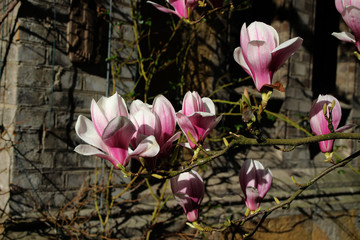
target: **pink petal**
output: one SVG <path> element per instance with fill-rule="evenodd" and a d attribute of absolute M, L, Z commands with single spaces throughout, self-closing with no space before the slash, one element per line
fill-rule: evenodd
<path fill-rule="evenodd" d="M 279 45 L 279 38 L 278 34 L 274 28 L 273 27 L 262 22 L 258 22 L 254 21 L 256 22 L 251 23 L 247 29 L 249 36 L 250 41 L 254 41 L 254 40 L 258 41 L 262 41 L 266 42 L 271 52 L 272 51 Z M 249 57 L 248 54 L 247 57 Z"/>
<path fill-rule="evenodd" d="M 198 208 L 199 208 L 203 198 L 205 189 L 204 188 L 204 184 L 202 179 L 196 171 L 192 170 L 190 172 L 186 172 L 174 177 L 170 179 L 171 184 L 171 188 L 175 198 L 183 208 L 186 215 L 189 221 L 193 221 L 197 220 L 198 216 Z"/>
<path fill-rule="evenodd" d="M 341 11 L 342 12 L 344 7 L 343 4 L 343 0 L 335 0 L 335 5 L 337 10 L 341 15 Z"/>
<path fill-rule="evenodd" d="M 243 54 L 243 50 L 239 47 L 237 47 L 234 51 L 234 58 L 237 63 L 244 69 L 247 74 L 249 74 L 253 79 L 253 76 L 250 69 L 245 60 Z"/>
<path fill-rule="evenodd" d="M 128 155 L 128 150 L 130 142 L 131 136 L 135 133 L 136 129 L 130 120 L 125 117 L 119 116 L 112 120 L 104 130 L 102 138 L 105 143 L 108 147 L 109 154 L 120 162 L 124 162 Z"/>
<path fill-rule="evenodd" d="M 188 18 L 188 6 L 185 5 L 186 1 L 187 0 L 168 0 L 169 4 L 172 5 L 175 10 L 176 13 L 177 11 L 177 15 L 186 19 Z"/>
<path fill-rule="evenodd" d="M 247 47 L 250 40 L 248 32 L 246 27 L 246 23 L 245 22 L 242 26 L 240 33 L 240 45 L 242 52 L 242 54 L 246 63 L 247 63 L 247 57 L 246 55 L 247 51 Z M 240 61 L 238 61 L 238 62 L 241 66 Z"/>
<path fill-rule="evenodd" d="M 255 188 L 256 184 L 256 169 L 254 163 L 252 159 L 248 159 L 242 164 L 241 169 L 239 175 L 239 181 L 243 192 L 246 196 L 246 189 L 247 187 L 251 187 Z"/>
<path fill-rule="evenodd" d="M 259 198 L 259 194 L 256 188 L 249 186 L 247 187 L 246 188 L 246 206 L 252 211 L 254 211 L 258 209 L 260 205 Z"/>
<path fill-rule="evenodd" d="M 332 152 L 333 150 L 333 148 L 334 140 L 328 140 L 324 141 L 320 141 L 319 144 L 320 150 L 324 153 L 328 152 Z"/>
<path fill-rule="evenodd" d="M 222 116 L 217 117 L 215 120 L 212 121 L 212 122 L 203 134 L 202 139 L 205 139 L 208 135 L 217 125 L 221 120 L 222 118 Z"/>
<path fill-rule="evenodd" d="M 160 11 L 167 13 L 174 14 L 178 16 L 180 18 L 182 18 L 182 15 L 181 15 L 177 12 L 166 7 L 160 5 L 156 3 L 151 1 L 148 1 L 146 2 L 151 4 Z"/>
<path fill-rule="evenodd" d="M 96 156 L 100 158 L 108 160 L 112 163 L 114 167 L 118 169 L 117 164 L 122 164 L 120 165 L 126 166 L 128 162 L 124 161 L 121 162 L 114 158 L 110 156 L 105 154 L 97 149 L 89 145 L 80 144 L 73 150 L 76 152 L 83 155 L 90 156 Z"/>
<path fill-rule="evenodd" d="M 263 85 L 266 84 L 271 84 L 271 77 L 269 69 L 270 64 L 272 59 L 270 50 L 265 41 L 251 41 L 248 45 L 247 52 L 248 64 L 251 70 L 256 88 L 260 91 Z"/>
<path fill-rule="evenodd" d="M 84 116 L 80 115 L 77 120 L 75 127 L 75 130 L 77 134 L 83 141 L 104 151 L 108 150 L 107 149 L 106 145 L 104 143 L 101 138 L 98 134 L 92 122 Z"/>
<path fill-rule="evenodd" d="M 135 134 L 141 134 L 147 136 L 154 135 L 158 140 L 160 137 L 161 132 L 160 121 L 156 118 L 155 114 L 148 109 L 144 109 L 144 108 L 129 116 L 132 122 L 133 122 L 137 129 L 137 133 Z"/>
<path fill-rule="evenodd" d="M 272 72 L 273 73 L 280 68 L 283 63 L 300 47 L 303 41 L 303 39 L 299 37 L 296 37 L 285 42 L 275 48 L 271 54 L 272 55 L 272 59 L 270 68 Z"/>
<path fill-rule="evenodd" d="M 335 101 L 335 105 L 333 110 L 332 111 L 332 122 L 334 129 L 335 130 L 336 130 L 340 122 L 342 113 L 341 112 L 341 108 L 340 104 L 336 98 L 330 95 L 319 95 L 318 99 L 314 101 L 314 102 L 310 110 L 309 117 L 310 115 L 310 125 L 312 129 L 313 132 L 317 135 L 327 134 L 331 132 L 328 128 L 328 123 L 324 116 L 323 111 L 323 105 L 327 103 L 328 109 L 331 107 L 333 101 Z M 327 111 L 327 115 L 329 118 L 329 111 Z"/>
<path fill-rule="evenodd" d="M 92 99 L 91 106 L 91 115 L 93 123 L 94 126 L 99 136 L 101 136 L 105 127 L 106 127 L 108 123 L 111 119 L 107 119 L 102 110 L 97 104 L 94 99 L 93 101 Z"/>
<path fill-rule="evenodd" d="M 193 126 L 191 121 L 188 118 L 188 117 L 181 113 L 177 113 L 176 115 L 178 124 L 180 127 L 185 136 L 186 136 L 191 148 L 193 148 L 196 146 L 189 138 L 187 133 L 189 132 L 192 135 L 196 142 L 200 139 L 199 138 L 197 134 L 197 132 Z"/>
<path fill-rule="evenodd" d="M 259 198 L 263 199 L 271 187 L 272 183 L 272 174 L 270 170 L 268 169 L 264 169 L 263 165 L 258 161 L 254 160 L 254 162 L 256 170 L 256 181 L 257 185 L 256 188 L 258 192 L 259 196 Z"/>
<path fill-rule="evenodd" d="M 160 122 L 161 129 L 160 132 L 161 132 L 160 137 L 159 143 L 161 146 L 169 139 L 173 136 L 175 130 L 176 124 L 176 118 L 175 111 L 172 105 L 169 100 L 164 97 L 163 95 L 159 95 L 154 99 L 153 106 L 153 110 L 157 115 Z"/>
<path fill-rule="evenodd" d="M 203 112 L 205 109 L 203 103 L 203 102 L 200 96 L 196 91 L 192 92 L 188 91 L 185 95 L 183 100 L 182 109 L 182 113 L 186 116 L 188 116 L 195 112 Z"/>

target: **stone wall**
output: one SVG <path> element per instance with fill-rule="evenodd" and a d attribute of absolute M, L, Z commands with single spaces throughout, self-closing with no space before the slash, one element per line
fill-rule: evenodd
<path fill-rule="evenodd" d="M 101 160 L 73 153 L 73 148 L 81 142 L 74 132 L 74 125 L 79 114 L 89 115 L 90 101 L 106 94 L 106 64 L 97 62 L 93 59 L 95 46 L 79 46 L 76 50 L 88 58 L 71 57 L 71 41 L 69 31 L 77 31 L 70 27 L 72 1 L 67 0 L 59 1 L 37 1 L 20 1 L 5 19 L 2 25 L 1 58 L 2 63 L 1 84 L 1 126 L 3 126 L 1 160 L 1 209 L 5 209 L 4 218 L 8 213 L 13 217 L 29 217 L 36 209 L 57 210 L 75 197 L 81 186 L 94 180 L 94 168 L 102 168 Z M 111 44 L 111 53 L 133 39 L 131 26 L 127 23 L 131 10 L 129 1 L 114 1 L 112 19 L 123 23 L 117 32 L 112 33 Z M 79 10 L 86 20 L 92 19 L 94 22 L 86 23 L 89 31 L 102 29 L 106 37 L 108 33 L 107 23 L 100 14 L 101 9 L 109 9 L 109 4 L 105 1 L 98 1 L 101 7 L 91 5 L 89 0 L 89 5 Z M 133 77 L 127 68 L 132 66 L 124 66 L 121 72 L 121 79 L 117 79 L 117 92 L 126 91 L 125 86 L 132 86 Z M 102 39 L 102 57 L 106 57 L 108 44 L 107 39 Z M 12 1 L 2 0 L 1 4 L 3 12 L 8 9 Z M 84 1 L 74 1 L 79 4 Z M 109 87 L 112 93 L 112 83 Z"/>

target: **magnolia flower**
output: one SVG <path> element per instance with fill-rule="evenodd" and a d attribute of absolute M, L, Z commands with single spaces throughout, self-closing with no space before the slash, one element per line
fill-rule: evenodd
<path fill-rule="evenodd" d="M 189 13 L 191 13 L 192 12 L 194 8 L 198 6 L 198 0 L 167 0 L 167 2 L 175 9 L 173 10 L 168 8 L 160 5 L 156 3 L 151 1 L 146 1 L 151 4 L 156 8 L 161 11 L 167 13 L 169 13 L 177 15 L 180 19 L 185 18 L 183 19 L 188 19 L 189 17 Z"/>
<path fill-rule="evenodd" d="M 154 137 L 159 145 L 160 149 L 157 155 L 150 158 L 146 158 L 146 164 L 148 169 L 153 169 L 156 164 L 156 159 L 161 156 L 167 156 L 170 152 L 173 146 L 173 142 L 179 138 L 181 133 L 179 132 L 174 135 L 176 123 L 175 111 L 171 103 L 162 95 L 158 95 L 154 100 L 153 105 L 146 104 L 139 100 L 135 100 L 130 106 L 130 118 L 134 125 L 135 125 L 136 131 L 131 138 L 131 146 L 136 147 L 141 139 L 145 138 L 148 136 L 154 136 Z"/>
<path fill-rule="evenodd" d="M 196 91 L 192 92 L 189 91 L 185 94 L 182 105 L 182 110 L 177 113 L 176 116 L 179 125 L 182 131 L 187 138 L 188 142 L 185 146 L 191 148 L 195 148 L 197 142 L 202 144 L 207 136 L 210 132 L 221 120 L 221 116 L 216 118 L 215 106 L 213 102 L 210 98 L 201 98 L 200 96 Z M 188 135 L 191 134 L 191 136 Z"/>
<path fill-rule="evenodd" d="M 262 200 L 271 187 L 272 181 L 272 172 L 268 169 L 264 169 L 263 165 L 259 161 L 247 159 L 243 164 L 240 171 L 239 178 L 241 188 L 246 198 L 246 205 L 249 210 L 254 211 L 258 209 Z"/>
<path fill-rule="evenodd" d="M 360 51 L 360 1 L 358 0 L 335 0 L 335 4 L 338 11 L 342 16 L 343 19 L 349 28 L 352 30 L 353 34 L 352 34 L 348 32 L 333 33 L 331 34 L 340 40 L 348 42 L 354 43 L 359 51 Z"/>
<path fill-rule="evenodd" d="M 275 29 L 271 26 L 261 22 L 253 22 L 247 28 L 245 22 L 243 25 L 240 34 L 240 47 L 237 47 L 234 51 L 234 59 L 252 78 L 258 91 L 261 91 L 263 86 L 271 86 L 273 75 L 280 67 L 301 45 L 303 40 L 299 37 L 293 38 L 279 45 L 279 36 Z"/>
<path fill-rule="evenodd" d="M 334 132 L 341 132 L 350 128 L 353 125 L 347 125 L 342 127 L 338 129 L 339 124 L 341 119 L 342 112 L 341 111 L 341 107 L 339 101 L 334 97 L 330 95 L 320 95 L 314 102 L 310 110 L 309 116 L 310 118 L 310 125 L 313 132 L 317 135 L 329 134 L 331 132 L 328 126 L 328 122 L 325 117 L 324 112 L 324 105 L 326 105 L 326 116 L 330 119 L 330 110 L 334 101 L 334 104 L 332 110 L 332 124 Z M 319 144 L 320 148 L 323 153 L 332 152 L 334 140 L 327 140 L 325 141 L 320 141 Z"/>
<path fill-rule="evenodd" d="M 159 151 L 159 147 L 153 135 L 138 140 L 137 148 L 134 150 L 129 149 L 130 140 L 136 131 L 136 127 L 134 125 L 128 118 L 128 111 L 124 99 L 116 93 L 109 98 L 105 97 L 100 98 L 98 102 L 92 99 L 91 108 L 91 115 L 92 121 L 81 115 L 78 117 L 75 128 L 77 135 L 88 144 L 80 144 L 74 149 L 77 153 L 85 155 L 94 155 L 108 160 L 117 168 L 121 165 L 126 166 L 128 163 L 131 157 L 154 157 Z"/>
<path fill-rule="evenodd" d="M 185 172 L 175 177 L 171 178 L 171 188 L 175 198 L 182 207 L 186 215 L 188 220 L 192 222 L 198 220 L 198 210 L 202 201 L 204 194 L 204 190 L 205 190 L 203 181 L 199 174 L 196 171 L 192 170 L 189 172 Z"/>

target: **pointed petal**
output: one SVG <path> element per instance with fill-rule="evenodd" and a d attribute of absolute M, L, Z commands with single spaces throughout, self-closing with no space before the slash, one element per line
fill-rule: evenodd
<path fill-rule="evenodd" d="M 246 62 L 247 62 L 247 56 L 246 56 L 247 51 L 247 47 L 250 40 L 248 31 L 246 25 L 246 23 L 245 22 L 242 26 L 240 33 L 240 46 L 242 50 L 242 51 L 245 55 L 244 57 Z M 240 64 L 239 61 L 238 63 Z"/>
<path fill-rule="evenodd" d="M 216 111 L 215 106 L 213 102 L 210 98 L 204 97 L 203 99 L 202 97 L 202 102 L 203 100 L 205 110 L 204 111 L 215 115 L 216 113 Z"/>
<path fill-rule="evenodd" d="M 184 17 L 177 12 L 166 7 L 160 5 L 156 3 L 151 1 L 148 1 L 146 2 L 151 4 L 160 11 L 167 13 L 174 14 L 176 15 L 180 18 Z"/>
<path fill-rule="evenodd" d="M 105 154 L 97 149 L 89 145 L 81 144 L 74 149 L 75 153 L 76 152 L 83 155 L 90 156 L 96 156 L 100 158 L 108 160 L 112 163 L 114 167 L 118 169 L 117 164 L 120 164 L 125 166 L 127 165 L 123 163 L 125 162 L 120 162 L 116 159 L 110 156 Z"/>
<path fill-rule="evenodd" d="M 244 69 L 247 74 L 249 74 L 253 79 L 253 76 L 250 69 L 245 60 L 243 54 L 242 49 L 239 47 L 237 47 L 234 51 L 234 58 L 237 63 Z"/>
<path fill-rule="evenodd" d="M 253 78 L 256 88 L 260 91 L 263 85 L 266 84 L 271 84 L 271 78 L 269 69 L 272 58 L 271 57 L 271 53 L 269 48 L 266 43 L 267 42 L 259 41 L 251 41 L 248 45 L 247 52 L 248 64 L 252 72 Z"/>
<path fill-rule="evenodd" d="M 257 182 L 256 188 L 261 199 L 265 197 L 266 194 L 269 190 L 272 184 L 272 174 L 270 170 L 268 169 L 264 169 L 263 165 L 258 161 L 254 160 L 255 167 L 256 171 L 256 184 Z"/>
<path fill-rule="evenodd" d="M 91 116 L 93 124 L 99 136 L 101 136 L 103 132 L 104 128 L 105 128 L 109 121 L 104 114 L 102 110 L 95 101 L 94 98 L 91 103 Z"/>
<path fill-rule="evenodd" d="M 75 130 L 77 134 L 83 141 L 104 151 L 108 150 L 107 149 L 106 145 L 104 143 L 101 138 L 98 134 L 92 122 L 84 116 L 80 115 L 77 120 L 75 127 Z"/>
<path fill-rule="evenodd" d="M 154 99 L 153 106 L 153 110 L 157 115 L 160 122 L 161 129 L 160 132 L 161 132 L 160 137 L 159 144 L 162 145 L 169 139 L 173 136 L 175 130 L 176 124 L 176 116 L 174 108 L 168 99 L 163 96 L 164 95 L 159 95 Z"/>
<path fill-rule="evenodd" d="M 337 129 L 336 128 L 336 132 L 342 132 L 350 129 L 356 126 L 355 124 L 348 124 L 344 126 Z"/>
<path fill-rule="evenodd" d="M 282 64 L 298 49 L 301 45 L 303 41 L 303 39 L 299 37 L 298 37 L 291 39 L 283 43 L 276 48 L 275 48 L 271 54 L 272 55 L 272 59 L 270 68 L 272 72 L 274 72 L 281 67 Z"/>
<path fill-rule="evenodd" d="M 340 40 L 347 42 L 353 43 L 357 42 L 355 40 L 355 36 L 352 34 L 348 32 L 333 32 L 332 35 L 333 36 L 339 39 Z"/>

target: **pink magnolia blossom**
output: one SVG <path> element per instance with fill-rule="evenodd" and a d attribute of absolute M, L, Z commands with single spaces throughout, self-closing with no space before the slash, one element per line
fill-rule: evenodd
<path fill-rule="evenodd" d="M 358 0 L 335 0 L 335 4 L 338 11 L 342 16 L 343 19 L 349 28 L 351 29 L 352 33 L 348 32 L 333 33 L 331 34 L 340 40 L 348 42 L 354 43 L 359 51 L 360 51 L 360 1 Z"/>
<path fill-rule="evenodd" d="M 145 158 L 148 169 L 152 169 L 155 167 L 157 158 L 163 156 L 169 155 L 171 150 L 173 146 L 173 142 L 177 140 L 180 136 L 182 132 L 175 133 L 176 121 L 175 111 L 172 105 L 169 100 L 162 95 L 158 95 L 154 100 L 153 105 L 146 104 L 139 100 L 135 100 L 130 106 L 130 118 L 134 125 L 135 125 L 136 131 L 131 138 L 131 145 L 135 148 L 138 144 L 140 140 L 148 136 L 154 136 L 158 144 L 159 144 L 160 150 L 157 155 L 150 158 Z"/>
<path fill-rule="evenodd" d="M 338 100 L 334 97 L 330 95 L 320 95 L 314 102 L 310 110 L 309 116 L 310 118 L 310 125 L 312 130 L 316 135 L 320 135 L 332 133 L 328 127 L 328 122 L 325 117 L 323 109 L 324 105 L 326 105 L 326 114 L 329 119 L 330 116 L 330 109 L 334 101 L 334 106 L 332 110 L 332 125 L 335 132 L 341 132 L 350 128 L 353 125 L 348 125 L 338 128 L 341 119 L 342 113 L 340 104 Z M 327 140 L 325 141 L 320 141 L 319 144 L 320 148 L 323 153 L 332 152 L 334 140 Z"/>
<path fill-rule="evenodd" d="M 196 171 L 192 170 L 189 172 L 185 172 L 175 177 L 171 178 L 171 188 L 175 198 L 182 207 L 186 215 L 188 220 L 192 222 L 198 220 L 198 210 L 202 201 L 204 194 L 205 189 L 203 181 L 199 174 Z"/>
<path fill-rule="evenodd" d="M 197 144 L 202 144 L 207 136 L 210 132 L 221 120 L 221 116 L 216 117 L 215 105 L 211 99 L 206 97 L 202 98 L 200 96 L 196 91 L 192 92 L 189 91 L 185 94 L 182 105 L 182 110 L 177 113 L 176 116 L 179 125 L 184 134 L 187 138 L 189 144 L 185 144 L 186 147 L 195 148 L 196 144 L 190 139 L 189 132 Z"/>
<path fill-rule="evenodd" d="M 248 159 L 243 164 L 240 171 L 239 178 L 241 188 L 246 198 L 246 205 L 252 212 L 258 209 L 262 200 L 270 189 L 272 182 L 272 172 L 268 169 L 264 169 L 263 165 L 259 161 Z"/>
<path fill-rule="evenodd" d="M 252 78 L 258 91 L 261 91 L 263 86 L 271 86 L 273 75 L 280 67 L 301 45 L 303 40 L 299 37 L 293 38 L 279 45 L 279 35 L 273 27 L 262 22 L 253 22 L 247 28 L 245 22 L 243 25 L 240 34 L 240 47 L 237 47 L 234 51 L 234 59 Z"/>
<path fill-rule="evenodd" d="M 136 149 L 132 150 L 129 148 L 130 140 L 136 131 L 136 128 L 133 123 L 129 120 L 127 108 L 124 99 L 116 93 L 109 98 L 105 97 L 100 98 L 98 102 L 92 99 L 91 108 L 91 113 L 92 121 L 81 115 L 78 117 L 75 128 L 77 135 L 88 144 L 80 144 L 74 149 L 77 153 L 85 155 L 94 155 L 109 160 L 117 169 L 119 164 L 125 166 L 127 165 L 131 157 L 152 157 L 159 153 L 159 147 L 153 135 L 151 136 L 139 139 Z"/>
<path fill-rule="evenodd" d="M 151 4 L 156 8 L 161 11 L 167 13 L 169 13 L 177 15 L 180 19 L 185 18 L 183 19 L 188 19 L 189 17 L 189 13 L 191 13 L 192 12 L 194 8 L 198 6 L 198 0 L 167 0 L 167 2 L 175 9 L 173 10 L 168 8 L 151 1 L 146 1 Z"/>

